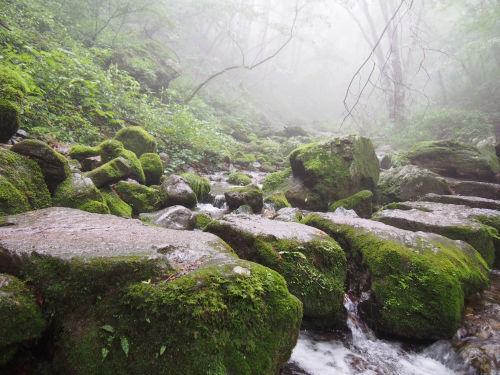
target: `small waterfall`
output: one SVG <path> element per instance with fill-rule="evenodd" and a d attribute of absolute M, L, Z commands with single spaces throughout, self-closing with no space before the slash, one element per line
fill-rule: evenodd
<path fill-rule="evenodd" d="M 372 330 L 363 322 L 358 313 L 358 300 L 352 296 L 345 294 L 344 299 L 344 305 L 348 313 L 348 319 L 347 323 L 350 330 L 350 334 L 302 331 L 289 363 L 281 375 L 436 375 L 470 374 L 465 370 L 447 367 L 456 362 L 456 355 L 451 345 L 446 341 L 436 343 L 426 348 L 416 350 L 405 348 L 401 343 L 377 339 Z M 447 360 L 442 362 L 442 358 Z"/>
<path fill-rule="evenodd" d="M 223 209 L 224 210 L 228 209 L 228 208 L 224 194 L 218 194 L 220 195 L 216 195 L 213 202 L 213 206 L 219 209 Z"/>

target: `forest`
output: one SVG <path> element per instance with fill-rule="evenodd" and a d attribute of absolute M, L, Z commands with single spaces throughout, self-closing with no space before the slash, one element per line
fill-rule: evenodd
<path fill-rule="evenodd" d="M 500 374 L 500 0 L 1 0 L 0 5 L 0 317 L 0 374 L 324 375 L 331 374 Z"/>

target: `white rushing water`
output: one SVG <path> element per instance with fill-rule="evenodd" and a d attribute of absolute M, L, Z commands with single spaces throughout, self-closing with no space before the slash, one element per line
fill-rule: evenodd
<path fill-rule="evenodd" d="M 420 350 L 404 348 L 402 343 L 376 339 L 372 331 L 357 316 L 357 305 L 347 296 L 345 306 L 349 313 L 348 324 L 352 334 L 341 337 L 332 334 L 316 333 L 308 331 L 302 331 L 287 368 L 283 374 L 298 375 L 437 375 L 470 374 L 468 370 L 457 367 L 458 359 L 449 341 L 440 341 Z"/>

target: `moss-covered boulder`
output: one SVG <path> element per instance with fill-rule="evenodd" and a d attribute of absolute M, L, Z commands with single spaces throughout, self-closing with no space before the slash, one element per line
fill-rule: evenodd
<path fill-rule="evenodd" d="M 330 213 L 324 214 L 315 213 L 307 216 L 303 222 L 324 231 L 338 241 L 346 253 L 349 265 L 348 281 L 350 290 L 369 298 L 361 302 L 359 308 L 363 318 L 380 335 L 413 339 L 432 339 L 449 338 L 454 334 L 460 325 L 466 297 L 482 290 L 488 285 L 488 267 L 478 252 L 465 242 L 452 240 L 439 235 L 420 232 L 416 233 L 400 229 L 375 221 L 338 215 Z"/>
<path fill-rule="evenodd" d="M 312 326 L 319 327 L 340 328 L 346 326 L 346 313 L 343 306 L 344 284 L 347 270 L 344 252 L 337 243 L 321 231 L 298 223 L 289 223 L 244 215 L 230 215 L 209 223 L 204 230 L 217 235 L 230 244 L 241 258 L 254 261 L 273 269 L 284 277 L 291 293 L 300 299 L 304 305 L 304 316 Z"/>
<path fill-rule="evenodd" d="M 123 157 L 118 157 L 89 172 L 85 173 L 85 176 L 90 178 L 94 183 L 97 187 L 101 187 L 110 185 L 127 178 L 131 173 L 131 162 Z"/>
<path fill-rule="evenodd" d="M 0 143 L 5 143 L 9 141 L 19 128 L 19 110 L 16 104 L 10 101 L 4 99 L 0 99 Z"/>
<path fill-rule="evenodd" d="M 352 196 L 338 201 L 329 206 L 329 211 L 333 212 L 340 207 L 350 210 L 354 210 L 358 216 L 365 218 L 370 218 L 372 214 L 373 208 L 372 201 L 373 203 L 373 194 L 370 190 L 365 190 L 357 193 Z"/>
<path fill-rule="evenodd" d="M 140 161 L 134 152 L 131 151 L 124 148 L 123 144 L 121 142 L 114 140 L 107 140 L 99 145 L 100 153 L 101 158 L 104 163 L 108 162 L 116 158 L 121 157 L 129 161 L 131 166 L 130 177 L 136 180 L 140 183 L 145 183 L 145 175 Z"/>
<path fill-rule="evenodd" d="M 77 160 L 81 162 L 86 158 L 93 157 L 100 155 L 100 147 L 98 146 L 93 147 L 81 145 L 76 145 L 72 146 L 69 152 L 69 156 L 73 159 Z"/>
<path fill-rule="evenodd" d="M 197 212 L 199 213 L 195 213 L 195 229 L 197 229 L 204 230 L 209 223 L 213 220 L 211 216 L 207 213 L 203 212 Z"/>
<path fill-rule="evenodd" d="M 134 126 L 128 127 L 122 129 L 115 135 L 114 139 L 121 142 L 127 150 L 134 152 L 138 157 L 145 153 L 154 153 L 156 149 L 157 144 L 155 138 L 141 127 L 139 126 Z"/>
<path fill-rule="evenodd" d="M 46 324 L 41 310 L 33 294 L 22 281 L 15 277 L 7 274 L 0 273 L 0 367 L 4 366 L 12 357 L 15 353 L 19 344 L 31 340 L 40 338 L 46 327 Z"/>
<path fill-rule="evenodd" d="M 198 202 L 197 197 L 195 193 L 190 186 L 186 180 L 180 176 L 176 175 L 172 175 L 165 179 L 162 183 L 160 191 L 161 200 L 164 207 L 165 206 L 181 205 L 189 208 L 194 208 Z"/>
<path fill-rule="evenodd" d="M 436 141 L 432 142 L 423 142 L 416 145 L 410 150 L 405 155 L 411 163 L 430 170 L 440 175 L 445 176 L 468 180 L 473 180 L 489 182 L 496 182 L 496 176 L 500 171 L 500 163 L 496 155 L 480 150 L 473 146 L 454 141 Z"/>
<path fill-rule="evenodd" d="M 260 213 L 263 207 L 263 194 L 261 189 L 257 186 L 252 184 L 240 188 L 238 187 L 230 189 L 224 193 L 225 198 L 228 205 L 229 209 L 234 210 L 243 205 L 249 205 L 252 209 L 254 213 Z"/>
<path fill-rule="evenodd" d="M 203 203 L 209 203 L 211 198 L 210 193 L 211 187 L 210 182 L 207 178 L 201 177 L 196 174 L 192 173 L 184 173 L 180 175 L 189 185 L 193 191 L 196 195 L 198 202 Z"/>
<path fill-rule="evenodd" d="M 63 155 L 53 149 L 47 144 L 38 140 L 24 140 L 14 145 L 10 150 L 17 153 L 28 157 L 38 163 L 44 176 L 45 180 L 50 192 L 54 192 L 58 185 L 70 176 L 70 169 L 68 161 Z"/>
<path fill-rule="evenodd" d="M 216 236 L 208 233 L 171 230 L 148 225 L 136 220 L 93 214 L 71 209 L 52 208 L 7 218 L 9 226 L 0 227 L 0 246 L 6 251 L 0 260 L 0 272 L 9 269 L 29 280 L 36 293 L 44 298 L 43 312 L 52 319 L 55 329 L 50 332 L 55 351 L 53 367 L 59 372 L 78 375 L 107 374 L 224 374 L 277 375 L 289 357 L 298 337 L 302 312 L 301 303 L 287 291 L 285 280 L 277 273 L 260 265 L 238 259 L 230 248 Z"/>
<path fill-rule="evenodd" d="M 448 178 L 446 180 L 450 188 L 450 191 L 454 194 L 482 197 L 483 198 L 496 200 L 500 199 L 500 184 L 472 181 L 465 181 Z"/>
<path fill-rule="evenodd" d="M 132 207 L 132 212 L 136 215 L 140 213 L 154 212 L 160 208 L 160 196 L 158 190 L 142 185 L 133 181 L 121 181 L 116 184 L 114 189 L 120 198 L 125 202 Z"/>
<path fill-rule="evenodd" d="M 101 193 L 94 184 L 91 179 L 79 173 L 72 173 L 64 182 L 59 185 L 54 193 L 52 200 L 53 206 L 73 208 L 96 213 L 109 214 L 110 211 L 105 200 Z"/>
<path fill-rule="evenodd" d="M 373 219 L 403 229 L 415 231 L 422 231 L 436 233 L 457 240 L 462 240 L 468 243 L 480 253 L 489 266 L 494 265 L 495 253 L 500 254 L 500 248 L 498 244 L 500 224 L 496 228 L 480 223 L 488 219 L 492 222 L 496 221 L 500 222 L 500 212 L 494 210 L 471 208 L 461 205 L 446 204 L 431 202 L 404 202 L 399 205 L 390 205 L 374 214 Z"/>
<path fill-rule="evenodd" d="M 51 197 L 39 165 L 35 161 L 27 159 L 20 155 L 11 151 L 0 148 L 0 215 L 5 215 L 17 213 L 31 209 L 39 209 L 51 206 Z"/>
<path fill-rule="evenodd" d="M 263 183 L 262 190 L 267 193 L 276 191 L 281 190 L 286 187 L 288 179 L 292 174 L 291 168 L 286 168 L 285 170 L 268 174 L 265 179 Z"/>
<path fill-rule="evenodd" d="M 132 216 L 132 207 L 121 199 L 114 189 L 110 189 L 109 191 L 101 191 L 102 195 L 108 207 L 111 214 L 122 217 L 129 218 Z"/>
<path fill-rule="evenodd" d="M 145 175 L 146 185 L 150 186 L 151 185 L 160 185 L 160 179 L 163 174 L 164 169 L 163 167 L 163 163 L 159 155 L 154 153 L 145 153 L 140 156 L 140 162 Z"/>
<path fill-rule="evenodd" d="M 293 175 L 303 181 L 304 185 L 320 197 L 322 204 L 320 209 L 326 211 L 329 204 L 352 195 L 362 190 L 374 190 L 377 184 L 379 176 L 379 163 L 370 139 L 358 136 L 347 136 L 333 139 L 325 142 L 308 144 L 293 151 L 289 157 Z M 306 208 L 317 209 L 319 207 L 311 207 L 306 200 Z"/>
<path fill-rule="evenodd" d="M 232 172 L 228 177 L 228 183 L 235 185 L 244 186 L 251 184 L 252 182 L 251 178 L 249 176 L 242 172 Z"/>
<path fill-rule="evenodd" d="M 446 180 L 430 170 L 420 168 L 413 165 L 407 165 L 402 167 L 392 168 L 381 173 L 379 182 L 376 189 L 377 200 L 379 204 L 385 204 L 393 202 L 398 202 L 412 200 L 417 200 L 429 193 L 433 193 L 443 195 L 450 193 Z"/>

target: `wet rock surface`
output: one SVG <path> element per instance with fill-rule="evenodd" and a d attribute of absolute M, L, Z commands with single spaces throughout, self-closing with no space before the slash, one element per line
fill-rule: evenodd
<path fill-rule="evenodd" d="M 152 224 L 158 225 L 166 228 L 180 230 L 192 230 L 195 225 L 195 218 L 192 211 L 183 206 L 176 205 L 178 206 L 172 206 L 157 212 L 149 213 L 144 213 L 140 215 L 140 218 L 149 222 Z"/>
<path fill-rule="evenodd" d="M 454 179 L 447 178 L 446 180 L 450 188 L 451 194 L 457 194 L 469 196 L 475 196 L 490 199 L 496 200 L 500 200 L 500 184 L 483 182 L 469 181 L 465 181 Z"/>
<path fill-rule="evenodd" d="M 422 199 L 422 201 L 441 203 L 450 204 L 460 205 L 464 205 L 473 208 L 480 208 L 496 210 L 500 210 L 500 200 L 495 200 L 472 196 L 454 195 L 449 195 L 427 194 Z"/>

